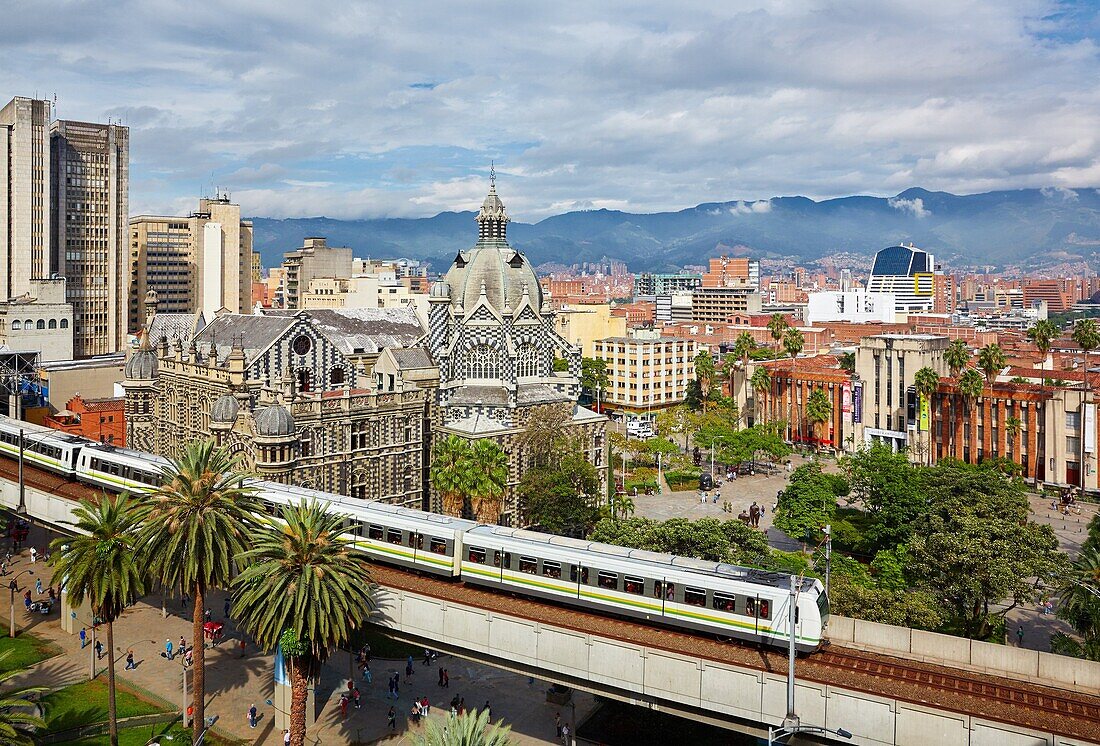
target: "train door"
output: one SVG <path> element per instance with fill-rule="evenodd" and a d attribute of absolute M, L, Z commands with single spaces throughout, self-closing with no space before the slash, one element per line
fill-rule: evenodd
<path fill-rule="evenodd" d="M 588 568 L 584 567 L 579 559 L 571 563 L 571 581 L 576 582 L 576 598 L 580 599 L 582 595 L 582 585 L 587 581 L 588 573 Z"/>
<path fill-rule="evenodd" d="M 412 560 L 415 565 L 417 561 L 419 551 L 422 547 L 423 543 L 423 534 L 415 531 L 409 531 L 409 537 L 408 541 L 409 545 L 412 550 Z"/>

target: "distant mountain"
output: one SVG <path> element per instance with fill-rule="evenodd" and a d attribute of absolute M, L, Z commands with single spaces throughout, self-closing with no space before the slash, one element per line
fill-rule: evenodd
<path fill-rule="evenodd" d="M 1096 190 L 1034 189 L 959 195 L 913 188 L 891 198 L 853 196 L 817 202 L 804 197 L 778 197 L 767 201 L 710 203 L 675 212 L 637 214 L 607 210 L 569 212 L 529 224 L 514 222 L 509 225 L 509 241 L 537 264 L 555 262 L 567 265 L 606 258 L 624 260 L 633 271 L 666 270 L 705 262 L 707 257 L 738 247 L 757 256 L 784 256 L 809 261 L 838 252 L 870 254 L 886 246 L 909 241 L 936 254 L 937 260 L 956 265 L 1003 265 L 1024 262 L 1037 266 L 1073 261 L 1094 261 L 1100 251 L 1100 193 Z M 437 271 L 445 268 L 458 250 L 470 247 L 477 238 L 472 212 L 445 212 L 429 218 L 341 220 L 320 217 L 287 219 L 255 218 L 255 245 L 266 266 L 277 266 L 283 253 L 301 245 L 305 236 L 327 236 L 330 245 L 351 246 L 357 256 L 429 259 Z"/>

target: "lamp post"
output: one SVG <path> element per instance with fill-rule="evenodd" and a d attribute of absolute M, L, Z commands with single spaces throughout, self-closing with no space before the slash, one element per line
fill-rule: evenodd
<path fill-rule="evenodd" d="M 830 585 L 831 565 L 831 545 L 832 541 L 831 536 L 831 524 L 826 524 L 824 531 L 826 538 L 826 553 L 825 584 L 825 593 L 828 598 Z"/>
<path fill-rule="evenodd" d="M 24 464 L 24 430 L 20 428 L 19 432 L 18 469 L 18 478 L 19 500 L 17 513 L 22 514 L 26 514 L 25 497 Z"/>
<path fill-rule="evenodd" d="M 28 573 L 33 574 L 28 568 L 15 575 L 11 580 L 9 584 L 10 596 L 10 637 L 13 638 L 16 636 L 15 609 L 15 594 L 18 589 L 18 578 L 23 574 Z"/>

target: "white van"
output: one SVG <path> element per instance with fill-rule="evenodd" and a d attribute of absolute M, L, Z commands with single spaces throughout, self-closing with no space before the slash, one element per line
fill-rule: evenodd
<path fill-rule="evenodd" d="M 640 438 L 652 438 L 654 434 L 651 423 L 645 420 L 638 419 L 634 419 L 627 422 L 626 431 L 628 436 Z"/>

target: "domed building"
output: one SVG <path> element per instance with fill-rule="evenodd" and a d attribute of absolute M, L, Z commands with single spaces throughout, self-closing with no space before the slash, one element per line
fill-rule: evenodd
<path fill-rule="evenodd" d="M 606 472 L 606 418 L 578 405 L 581 352 L 554 331 L 554 317 L 529 259 L 508 244 L 506 232 L 509 219 L 492 178 L 488 193 L 477 215 L 478 240 L 472 248 L 458 252 L 443 279 L 432 286 L 429 299 L 427 348 L 440 373 L 434 439 L 454 434 L 470 440 L 489 438 L 500 443 L 510 458 L 509 488 L 497 515 L 477 515 L 480 520 L 511 525 L 522 522 L 515 490 L 528 460 L 522 438 L 528 419 L 537 411 L 552 411 L 568 434 L 583 443 L 590 461 Z M 458 513 L 461 506 L 443 506 L 436 497 L 435 508 L 450 513 Z"/>

